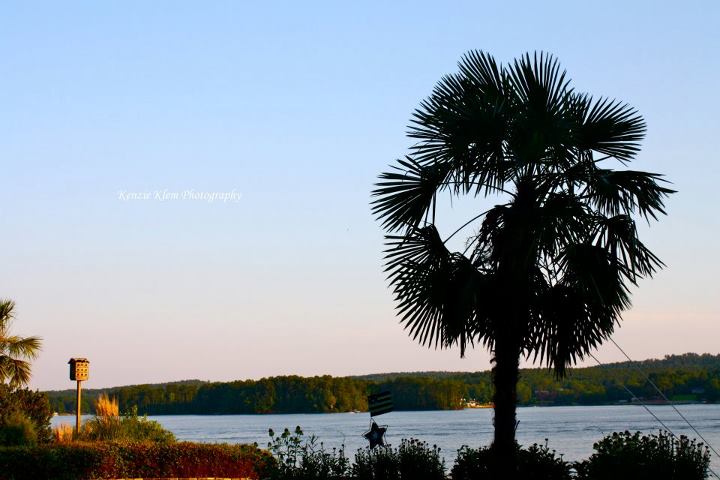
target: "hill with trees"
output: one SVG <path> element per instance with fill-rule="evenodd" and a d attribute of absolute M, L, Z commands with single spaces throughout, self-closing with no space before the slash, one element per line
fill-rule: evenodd
<path fill-rule="evenodd" d="M 318 376 L 314 377 L 282 376 L 252 380 L 221 382 L 188 381 L 84 390 L 82 411 L 90 414 L 92 402 L 102 393 L 117 397 L 122 411 L 126 411 L 137 405 L 140 414 L 252 414 L 275 413 L 325 413 L 367 410 L 367 394 L 388 389 L 392 392 L 396 410 L 435 410 L 464 408 L 469 400 L 484 403 L 490 402 L 492 393 L 490 371 L 474 372 L 399 372 L 350 377 Z M 663 359 L 616 363 L 601 366 L 571 369 L 566 377 L 559 380 L 547 369 L 523 369 L 518 387 L 519 405 L 592 405 L 625 403 L 634 401 L 625 386 L 643 401 L 657 402 L 661 399 L 647 380 L 646 375 L 672 400 L 695 402 L 720 402 L 720 355 L 688 354 L 667 356 Z M 52 408 L 59 413 L 74 412 L 75 390 L 47 391 Z"/>

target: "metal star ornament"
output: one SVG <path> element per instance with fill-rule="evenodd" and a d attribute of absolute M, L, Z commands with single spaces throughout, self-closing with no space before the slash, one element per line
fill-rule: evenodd
<path fill-rule="evenodd" d="M 378 426 L 373 420 L 371 424 L 370 430 L 362 436 L 368 440 L 370 445 L 370 450 L 377 446 L 385 446 L 384 435 L 387 429 L 387 426 Z"/>

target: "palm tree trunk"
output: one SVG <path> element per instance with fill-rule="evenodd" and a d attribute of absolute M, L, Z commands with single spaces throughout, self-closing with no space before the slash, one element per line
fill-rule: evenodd
<path fill-rule="evenodd" d="M 495 345 L 494 360 L 495 364 L 492 371 L 492 377 L 494 389 L 494 439 L 493 446 L 495 461 L 493 478 L 515 479 L 517 470 L 515 433 L 516 427 L 516 412 L 517 392 L 516 387 L 519 376 L 519 349 L 511 338 L 497 338 Z"/>

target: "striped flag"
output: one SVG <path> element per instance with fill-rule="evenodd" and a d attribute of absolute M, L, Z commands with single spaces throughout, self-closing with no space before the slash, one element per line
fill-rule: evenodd
<path fill-rule="evenodd" d="M 393 409 L 392 395 L 389 391 L 386 391 L 368 396 L 368 406 L 370 413 L 371 417 L 378 416 L 392 411 Z"/>

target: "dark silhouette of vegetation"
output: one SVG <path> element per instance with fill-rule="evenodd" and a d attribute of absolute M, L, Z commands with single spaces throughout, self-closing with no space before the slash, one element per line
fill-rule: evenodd
<path fill-rule="evenodd" d="M 478 372 L 436 372 L 392 373 L 340 378 L 326 377 L 273 377 L 255 381 L 212 383 L 195 381 L 86 390 L 83 397 L 87 407 L 85 413 L 94 413 L 92 405 L 100 394 L 105 393 L 118 398 L 120 411 L 129 411 L 136 405 L 140 414 L 240 414 L 277 413 L 322 413 L 367 410 L 366 396 L 369 392 L 392 390 L 396 410 L 430 410 L 463 408 L 463 399 L 486 403 L 492 402 L 492 372 Z M 646 372 L 671 400 L 720 402 L 720 355 L 685 354 L 669 356 L 664 359 L 610 364 L 603 366 L 570 369 L 564 378 L 559 379 L 545 369 L 521 369 L 517 388 L 519 405 L 593 405 L 623 403 L 633 400 L 623 386 L 629 387 L 638 397 L 648 401 L 660 401 L 657 392 L 646 382 Z M 75 390 L 47 392 L 53 410 L 60 413 L 73 412 L 75 404 Z M 267 396 L 268 391 L 276 392 L 272 397 Z M 321 384 L 329 387 L 318 390 Z"/>
<path fill-rule="evenodd" d="M 328 450 L 313 436 L 306 438 L 299 425 L 292 433 L 286 428 L 279 436 L 270 428 L 269 433 L 271 440 L 267 447 L 277 460 L 277 466 L 267 480 L 404 480 L 445 480 L 445 466 L 439 448 L 415 439 L 402 439 L 398 447 L 386 446 L 360 449 L 356 452 L 353 463 L 347 456 L 344 448 Z"/>
<path fill-rule="evenodd" d="M 270 441 L 267 445 L 268 449 L 277 460 L 277 468 L 272 471 L 268 480 L 326 480 L 347 478 L 350 471 L 351 464 L 345 453 L 344 445 L 339 449 L 326 450 L 324 446 L 315 436 L 305 437 L 300 425 L 291 433 L 287 427 L 279 436 L 271 429 L 269 429 Z"/>
<path fill-rule="evenodd" d="M 707 478 L 710 464 L 710 453 L 708 447 L 684 436 L 676 437 L 662 430 L 657 434 L 643 435 L 639 432 L 631 433 L 626 431 L 609 435 L 594 445 L 595 453 L 587 460 L 576 464 L 577 480 L 703 480 Z"/>
<path fill-rule="evenodd" d="M 397 449 L 391 446 L 372 449 L 368 448 L 358 450 L 352 468 L 352 478 L 359 480 L 445 480 L 445 467 L 440 448 L 435 445 L 431 446 L 425 442 L 410 438 L 412 439 L 402 439 Z"/>
<path fill-rule="evenodd" d="M 586 356 L 613 332 L 622 311 L 630 306 L 629 287 L 651 274 L 663 264 L 638 238 L 634 215 L 649 221 L 664 213 L 663 200 L 673 191 L 661 185 L 661 175 L 623 169 L 636 155 L 646 127 L 642 117 L 627 104 L 576 92 L 555 59 L 547 54 L 526 55 L 508 65 L 500 65 L 488 54 L 472 50 L 459 61 L 459 72 L 445 76 L 413 115 L 407 136 L 419 142 L 388 172 L 382 174 L 374 192 L 373 210 L 387 232 L 386 269 L 396 297 L 399 315 L 412 338 L 423 344 L 443 348 L 459 346 L 461 356 L 467 347 L 479 343 L 493 353 L 494 448 L 506 477 L 514 477 L 517 388 L 520 357 L 536 359 L 562 377 L 568 367 Z M 443 238 L 437 228 L 435 217 L 439 196 L 494 197 L 495 204 Z M 446 244 L 459 230 L 480 223 L 467 239 L 461 252 L 452 252 Z"/>
<path fill-rule="evenodd" d="M 516 456 L 518 464 L 518 473 L 523 480 L 571 480 L 571 464 L 563 460 L 561 455 L 545 446 L 534 444 L 526 449 L 516 446 Z M 474 449 L 464 445 L 459 451 L 451 471 L 452 480 L 496 479 L 492 474 L 493 458 L 495 454 L 493 446 Z"/>

